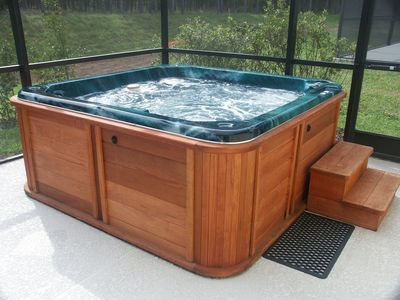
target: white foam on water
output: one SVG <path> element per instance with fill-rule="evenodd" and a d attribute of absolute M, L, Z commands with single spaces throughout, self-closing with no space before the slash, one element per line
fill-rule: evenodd
<path fill-rule="evenodd" d="M 140 82 L 138 88 L 132 89 L 124 86 L 95 95 L 91 94 L 79 97 L 83 100 L 127 108 L 143 109 L 155 114 L 192 121 L 238 121 L 251 119 L 284 105 L 298 98 L 302 93 L 285 90 L 268 88 L 257 86 L 237 84 L 213 80 L 209 80 L 185 78 L 175 78 L 171 77 L 155 81 Z"/>

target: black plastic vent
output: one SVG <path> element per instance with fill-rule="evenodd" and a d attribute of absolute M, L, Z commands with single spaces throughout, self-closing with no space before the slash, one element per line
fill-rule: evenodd
<path fill-rule="evenodd" d="M 320 278 L 327 278 L 330 272 L 351 235 L 355 227 L 354 226 L 308 213 L 303 213 L 295 222 L 278 240 L 274 245 L 265 252 L 263 256 L 268 259 L 314 276 Z"/>

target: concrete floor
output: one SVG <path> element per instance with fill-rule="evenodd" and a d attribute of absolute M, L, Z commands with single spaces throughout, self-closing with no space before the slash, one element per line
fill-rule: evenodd
<path fill-rule="evenodd" d="M 388 46 L 386 46 L 374 49 L 368 51 L 367 55 L 367 59 L 370 60 L 375 60 L 388 62 L 399 63 L 400 61 L 400 43 L 399 43 Z"/>
<path fill-rule="evenodd" d="M 22 160 L 0 165 L 0 299 L 156 299 L 334 299 L 400 299 L 400 190 L 397 195 L 386 218 L 377 232 L 356 228 L 333 269 L 327 279 L 322 280 L 262 258 L 248 270 L 240 275 L 227 279 L 208 279 L 193 274 L 72 218 L 25 196 L 23 189 L 25 174 Z M 370 159 L 370 166 L 400 173 L 400 165 L 376 159 Z"/>

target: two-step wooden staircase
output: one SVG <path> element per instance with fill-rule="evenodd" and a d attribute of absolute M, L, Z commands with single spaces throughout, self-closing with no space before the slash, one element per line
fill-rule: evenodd
<path fill-rule="evenodd" d="M 307 205 L 307 209 L 312 212 L 335 219 L 370 229 L 377 230 L 385 215 L 393 199 L 400 182 L 400 176 L 398 175 L 374 169 L 367 168 L 368 160 L 373 151 L 371 147 L 345 142 L 339 142 L 325 155 L 311 167 L 311 173 L 310 186 Z"/>

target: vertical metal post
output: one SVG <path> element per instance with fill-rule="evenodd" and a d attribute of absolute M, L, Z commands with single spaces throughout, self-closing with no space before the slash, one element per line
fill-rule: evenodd
<path fill-rule="evenodd" d="M 400 5 L 398 0 L 394 0 L 396 1 L 392 1 L 392 2 L 394 6 L 392 13 L 389 30 L 388 34 L 387 45 L 391 45 L 393 36 L 394 28 L 396 20 L 396 17 L 399 15 L 400 11 Z"/>
<path fill-rule="evenodd" d="M 338 28 L 337 37 L 339 40 L 342 36 L 343 26 L 344 18 L 344 14 L 345 0 L 341 0 L 340 17 L 339 25 Z"/>
<path fill-rule="evenodd" d="M 359 106 L 366 60 L 368 49 L 369 38 L 372 26 L 374 10 L 375 0 L 364 0 L 362 10 L 357 44 L 355 56 L 353 73 L 348 106 L 345 129 L 344 135 L 344 139 L 350 141 L 354 140 L 354 134 Z"/>
<path fill-rule="evenodd" d="M 20 73 L 21 83 L 23 87 L 32 85 L 27 51 L 26 46 L 24 34 L 22 22 L 20 10 L 18 1 L 7 0 L 13 34 L 15 45 L 18 63 L 20 67 Z"/>
<path fill-rule="evenodd" d="M 161 1 L 160 5 L 161 15 L 161 37 L 162 57 L 162 64 L 169 64 L 169 43 L 168 32 L 169 34 L 168 25 L 168 0 L 159 0 Z"/>
<path fill-rule="evenodd" d="M 297 29 L 297 22 L 298 12 L 296 3 L 299 1 L 294 0 L 290 0 L 289 22 L 288 25 L 288 35 L 287 42 L 286 57 L 285 74 L 291 76 L 293 75 L 293 62 L 295 54 L 296 41 Z"/>

